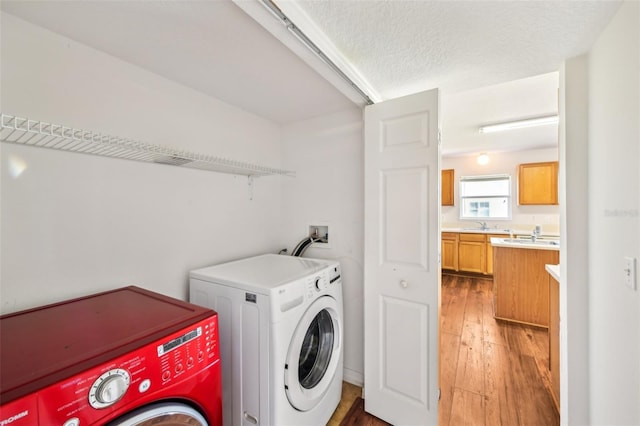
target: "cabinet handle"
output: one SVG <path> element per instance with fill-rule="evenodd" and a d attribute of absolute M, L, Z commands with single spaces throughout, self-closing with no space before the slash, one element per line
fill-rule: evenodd
<path fill-rule="evenodd" d="M 399 284 L 400 284 L 401 287 L 406 289 L 409 285 L 407 281 L 403 280 L 401 280 Z"/>

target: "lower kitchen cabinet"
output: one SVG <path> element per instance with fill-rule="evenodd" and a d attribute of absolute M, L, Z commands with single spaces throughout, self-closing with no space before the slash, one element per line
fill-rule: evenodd
<path fill-rule="evenodd" d="M 493 275 L 494 268 L 493 267 L 493 247 L 491 243 L 491 238 L 505 238 L 505 235 L 501 234 L 492 235 L 488 234 L 486 237 L 487 244 L 486 245 L 487 249 L 486 264 L 486 269 L 485 271 L 487 275 Z"/>
<path fill-rule="evenodd" d="M 485 273 L 486 267 L 486 234 L 471 234 L 459 233 L 458 252 L 458 270 L 461 271 L 479 273 Z"/>
<path fill-rule="evenodd" d="M 560 405 L 559 401 L 560 391 L 560 331 L 559 333 L 560 319 L 559 288 L 559 282 L 549 274 L 549 367 L 551 379 L 551 393 L 556 407 L 560 412 Z"/>
<path fill-rule="evenodd" d="M 494 297 L 494 316 L 500 319 L 549 328 L 549 280 L 545 264 L 559 264 L 559 252 L 554 250 L 498 247 L 493 247 L 494 261 L 493 287 Z"/>
<path fill-rule="evenodd" d="M 488 275 L 493 274 L 493 252 L 491 244 L 491 238 L 496 237 L 503 238 L 504 234 L 498 235 L 474 233 L 442 232 L 441 241 L 442 241 L 441 252 L 441 266 L 443 270 L 471 272 Z"/>
<path fill-rule="evenodd" d="M 443 232 L 441 238 L 442 243 L 441 254 L 441 268 L 444 269 L 458 271 L 458 234 L 456 233 Z"/>

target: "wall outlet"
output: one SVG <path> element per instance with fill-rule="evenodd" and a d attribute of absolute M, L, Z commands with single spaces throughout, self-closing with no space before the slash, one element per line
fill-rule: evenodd
<path fill-rule="evenodd" d="M 633 290 L 637 290 L 637 277 L 636 258 L 630 257 L 624 257 L 624 270 L 623 268 L 624 275 L 624 279 L 625 285 L 629 288 Z"/>

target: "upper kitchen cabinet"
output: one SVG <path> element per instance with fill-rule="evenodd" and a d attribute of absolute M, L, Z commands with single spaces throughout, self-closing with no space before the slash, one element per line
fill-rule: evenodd
<path fill-rule="evenodd" d="M 518 201 L 519 205 L 558 205 L 558 161 L 553 162 L 547 162 L 520 164 L 518 168 Z"/>
<path fill-rule="evenodd" d="M 454 206 L 454 169 L 441 170 L 441 206 Z"/>

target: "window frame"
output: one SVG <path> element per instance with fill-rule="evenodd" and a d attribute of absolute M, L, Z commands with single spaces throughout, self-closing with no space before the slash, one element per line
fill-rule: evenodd
<path fill-rule="evenodd" d="M 513 203 L 512 188 L 512 182 L 511 175 L 507 174 L 496 174 L 492 175 L 483 175 L 461 176 L 459 182 L 459 200 L 460 204 L 459 213 L 459 219 L 462 220 L 483 221 L 490 220 L 511 220 L 512 216 Z M 486 199 L 496 199 L 499 198 L 506 198 L 508 203 L 507 210 L 507 217 L 475 216 L 464 216 L 466 202 L 467 200 L 478 199 L 478 202 L 486 202 Z M 464 186 L 465 182 L 499 181 L 503 181 L 504 179 L 507 183 L 508 190 L 506 194 L 494 195 L 465 195 Z"/>

